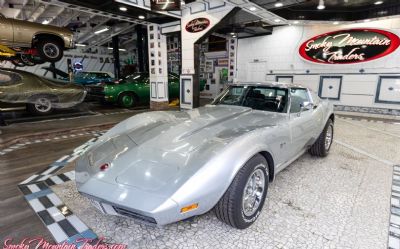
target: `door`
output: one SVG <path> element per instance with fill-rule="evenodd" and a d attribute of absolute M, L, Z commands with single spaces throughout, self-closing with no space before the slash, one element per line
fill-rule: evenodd
<path fill-rule="evenodd" d="M 400 77 L 398 76 L 381 76 L 378 84 L 375 102 L 380 103 L 389 103 L 396 104 L 400 103 Z"/>
<path fill-rule="evenodd" d="M 2 45 L 11 46 L 12 46 L 14 37 L 13 30 L 13 25 L 11 21 L 0 14 L 0 42 Z"/>
<path fill-rule="evenodd" d="M 318 114 L 314 112 L 317 110 L 310 106 L 308 109 L 301 108 L 308 105 L 306 104 L 311 102 L 311 100 L 307 89 L 299 88 L 291 88 L 290 91 L 290 119 L 291 139 L 291 143 L 290 150 L 288 151 L 292 158 L 297 155 L 305 149 L 313 142 L 315 130 L 317 129 L 316 124 L 314 121 L 314 116 Z"/>

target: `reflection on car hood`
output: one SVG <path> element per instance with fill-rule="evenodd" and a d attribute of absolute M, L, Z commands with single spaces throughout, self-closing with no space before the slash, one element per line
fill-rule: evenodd
<path fill-rule="evenodd" d="M 98 150 L 106 151 L 104 146 L 110 139 L 132 141 L 116 150 L 109 148 L 109 155 L 103 160 L 95 162 L 95 167 L 104 163 L 112 163 L 112 167 L 107 171 L 106 175 L 102 180 L 127 185 L 149 191 L 155 191 L 166 186 L 179 179 L 182 170 L 192 167 L 197 167 L 209 160 L 234 139 L 259 128 L 272 127 L 287 119 L 285 114 L 263 112 L 244 107 L 230 106 L 209 106 L 183 112 L 151 112 L 137 115 L 119 124 L 103 136 L 99 142 L 88 153 L 94 153 Z"/>

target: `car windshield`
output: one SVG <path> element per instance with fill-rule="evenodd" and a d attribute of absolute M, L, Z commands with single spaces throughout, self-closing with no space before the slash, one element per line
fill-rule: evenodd
<path fill-rule="evenodd" d="M 149 75 L 145 73 L 135 73 L 130 75 L 129 75 L 125 77 L 125 78 L 120 81 L 120 83 L 144 83 L 147 79 L 148 81 Z"/>
<path fill-rule="evenodd" d="M 230 86 L 220 95 L 216 98 L 212 104 L 217 105 L 232 105 L 248 107 L 257 110 L 282 113 L 287 112 L 288 93 L 287 89 L 277 87 L 261 86 Z"/>

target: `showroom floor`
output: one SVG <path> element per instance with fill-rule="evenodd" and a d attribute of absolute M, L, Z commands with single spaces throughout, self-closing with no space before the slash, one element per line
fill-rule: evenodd
<path fill-rule="evenodd" d="M 59 181 L 51 187 L 48 193 L 54 192 L 61 200 L 60 206 L 66 205 L 71 211 L 62 212 L 67 218 L 79 217 L 78 225 L 70 220 L 77 233 L 82 226 L 101 237 L 105 237 L 107 242 L 128 243 L 128 248 L 387 248 L 391 198 L 392 192 L 393 165 L 400 164 L 400 123 L 391 123 L 375 122 L 338 118 L 335 127 L 335 142 L 329 156 L 325 158 L 315 158 L 306 154 L 278 175 L 275 181 L 270 186 L 267 202 L 260 217 L 255 224 L 246 230 L 236 230 L 217 220 L 212 212 L 199 217 L 160 228 L 129 219 L 103 215 L 90 205 L 88 201 L 77 193 L 73 181 Z M 31 175 L 44 170 L 55 161 L 65 160 L 64 155 L 71 154 L 78 147 L 102 131 L 95 131 L 79 136 L 65 137 L 62 141 L 52 140 L 47 143 L 30 144 L 7 153 L 0 164 L 2 170 L 1 181 L 2 209 L 6 211 L 0 222 L 5 229 L 0 229 L 0 238 L 7 236 L 18 238 L 36 235 L 41 235 L 50 238 L 50 234 L 18 191 L 16 185 Z M 57 174 L 64 172 L 73 179 L 73 155 Z M 49 228 L 57 238 L 69 238 L 69 231 L 54 231 Z M 29 154 L 29 158 L 20 157 Z M 389 240 L 394 249 L 393 240 Z"/>

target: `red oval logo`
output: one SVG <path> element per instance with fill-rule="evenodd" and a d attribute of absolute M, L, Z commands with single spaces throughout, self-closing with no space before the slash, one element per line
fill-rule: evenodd
<path fill-rule="evenodd" d="M 209 27 L 210 23 L 209 19 L 205 18 L 196 18 L 187 23 L 185 27 L 186 31 L 191 33 L 195 33 L 203 31 Z"/>
<path fill-rule="evenodd" d="M 341 30 L 327 33 L 316 36 L 306 41 L 300 46 L 299 51 L 301 57 L 308 61 L 325 64 L 346 64 L 366 62 L 383 57 L 395 51 L 400 46 L 400 38 L 396 35 L 387 31 L 375 29 L 349 29 L 347 30 Z"/>

